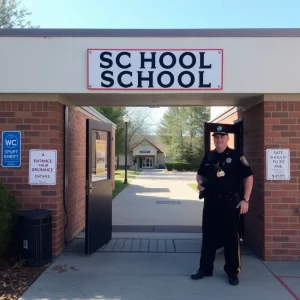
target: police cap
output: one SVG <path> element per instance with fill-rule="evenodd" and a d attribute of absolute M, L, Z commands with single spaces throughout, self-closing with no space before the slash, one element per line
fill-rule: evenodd
<path fill-rule="evenodd" d="M 219 135 L 224 135 L 222 136 L 227 135 L 228 135 L 228 129 L 224 126 L 219 125 L 218 127 L 217 125 L 216 132 L 215 130 L 212 136 Z"/>

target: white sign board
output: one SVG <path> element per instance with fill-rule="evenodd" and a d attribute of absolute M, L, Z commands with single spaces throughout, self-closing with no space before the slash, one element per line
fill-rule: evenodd
<path fill-rule="evenodd" d="M 266 162 L 267 180 L 290 180 L 290 150 L 288 149 L 267 149 L 266 152 Z"/>
<path fill-rule="evenodd" d="M 217 49 L 129 49 L 87 49 L 87 88 L 90 90 L 141 90 L 181 90 L 185 89 L 194 90 L 223 90 L 223 49 Z"/>
<path fill-rule="evenodd" d="M 30 150 L 29 155 L 29 185 L 56 185 L 57 161 L 57 150 Z"/>

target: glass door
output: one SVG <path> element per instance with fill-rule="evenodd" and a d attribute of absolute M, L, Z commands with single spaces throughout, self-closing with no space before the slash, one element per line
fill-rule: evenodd
<path fill-rule="evenodd" d="M 153 158 L 151 157 L 144 157 L 142 160 L 142 168 L 147 168 L 145 169 L 149 168 L 153 168 Z"/>
<path fill-rule="evenodd" d="M 151 157 L 149 157 L 149 168 L 153 168 L 153 158 Z"/>

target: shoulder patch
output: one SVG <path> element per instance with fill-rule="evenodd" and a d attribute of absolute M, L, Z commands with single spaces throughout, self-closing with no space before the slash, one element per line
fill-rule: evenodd
<path fill-rule="evenodd" d="M 247 160 L 244 156 L 241 156 L 240 159 L 243 164 L 247 166 L 249 166 L 249 164 Z"/>

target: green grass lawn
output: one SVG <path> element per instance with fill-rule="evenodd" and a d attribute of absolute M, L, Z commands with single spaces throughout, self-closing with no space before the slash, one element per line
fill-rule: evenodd
<path fill-rule="evenodd" d="M 199 192 L 197 189 L 197 183 L 190 183 L 187 185 L 197 192 Z"/>
<path fill-rule="evenodd" d="M 127 170 L 127 184 L 124 184 L 125 172 L 125 170 L 116 170 L 115 173 L 115 189 L 113 190 L 113 194 L 112 196 L 113 198 L 121 192 L 127 185 L 131 183 L 131 179 L 132 179 L 141 173 L 139 172 L 141 171 Z"/>

